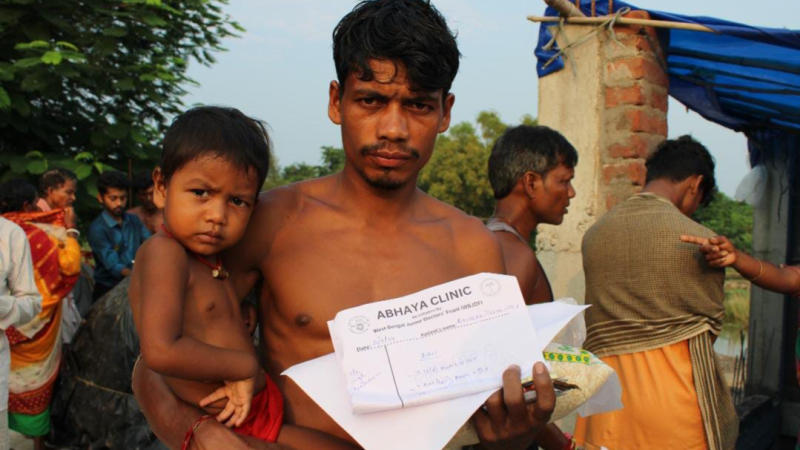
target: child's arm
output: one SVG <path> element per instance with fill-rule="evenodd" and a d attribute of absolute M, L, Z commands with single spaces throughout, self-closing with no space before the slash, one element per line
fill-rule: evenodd
<path fill-rule="evenodd" d="M 207 381 L 241 380 L 253 377 L 257 374 L 258 364 L 253 353 L 216 347 L 182 335 L 184 301 L 189 277 L 189 259 L 184 249 L 175 241 L 156 235 L 137 256 L 136 272 L 141 271 L 141 298 L 139 303 L 141 322 L 141 353 L 148 367 L 164 375 L 194 380 Z"/>
<path fill-rule="evenodd" d="M 734 247 L 732 243 L 724 236 L 715 236 L 711 238 L 704 238 L 696 236 L 683 235 L 679 238 L 684 242 L 697 244 L 711 267 L 732 267 L 744 277 L 760 287 L 770 290 L 787 294 L 797 294 L 800 289 L 800 274 L 797 269 L 790 267 L 777 266 L 765 261 L 760 260 Z"/>

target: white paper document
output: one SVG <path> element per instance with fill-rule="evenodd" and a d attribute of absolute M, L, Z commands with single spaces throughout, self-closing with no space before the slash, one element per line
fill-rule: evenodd
<path fill-rule="evenodd" d="M 441 449 L 497 387 L 479 392 L 419 406 L 362 414 L 353 413 L 346 380 L 336 355 L 329 354 L 291 367 L 282 374 L 289 376 L 299 386 L 330 416 L 361 445 L 367 449 Z M 540 342 L 534 344 L 528 343 L 530 350 L 540 357 L 544 346 L 574 317 L 587 307 L 558 303 L 548 303 L 529 306 L 523 309 L 526 318 L 537 332 Z M 496 386 L 500 386 L 503 368 L 496 375 Z M 529 374 L 532 365 L 522 366 L 523 374 Z M 342 340 L 335 344 L 338 350 Z"/>
<path fill-rule="evenodd" d="M 329 326 L 337 357 L 341 366 L 354 412 L 358 414 L 411 407 L 501 387 L 501 374 L 511 364 L 529 368 L 542 357 L 535 330 L 530 321 L 516 278 L 512 276 L 488 273 L 481 273 L 432 287 L 404 297 L 365 304 L 339 312 Z"/>

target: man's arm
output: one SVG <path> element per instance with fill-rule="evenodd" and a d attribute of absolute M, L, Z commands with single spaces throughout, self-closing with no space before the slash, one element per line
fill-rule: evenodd
<path fill-rule="evenodd" d="M 537 436 L 547 425 L 555 404 L 555 394 L 552 381 L 546 368 L 543 363 L 537 362 L 532 369 L 534 385 L 537 392 L 537 400 L 529 404 L 525 404 L 521 382 L 521 369 L 513 365 L 503 372 L 503 388 L 491 395 L 485 404 L 486 408 L 479 409 L 472 417 L 482 448 L 513 449 L 526 449 L 532 444 Z M 475 273 L 482 272 L 507 273 L 499 243 L 493 234 L 476 219 L 471 223 L 467 223 L 464 230 L 470 238 L 469 242 L 475 245 L 465 245 L 461 255 L 462 261 L 474 261 L 473 269 Z"/>
<path fill-rule="evenodd" d="M 129 267 L 130 261 L 122 261 L 107 238 L 105 230 L 93 224 L 89 230 L 87 238 L 91 248 L 96 264 L 100 265 L 113 273 L 119 274 L 126 277 L 130 271 Z"/>
<path fill-rule="evenodd" d="M 149 425 L 160 441 L 172 449 L 181 449 L 186 434 L 205 413 L 183 402 L 174 395 L 159 375 L 146 367 L 140 360 L 135 366 L 132 376 L 132 388 L 136 399 Z M 201 450 L 229 449 L 234 450 L 241 450 L 255 448 L 272 449 L 280 447 L 266 443 L 261 446 L 256 446 L 257 442 L 246 443 L 237 435 L 215 420 L 206 420 L 196 427 L 190 448 Z"/>
<path fill-rule="evenodd" d="M 158 438 L 171 449 L 181 448 L 187 432 L 205 413 L 181 401 L 172 393 L 159 375 L 148 368 L 140 361 L 134 368 L 132 379 L 132 388 L 137 401 L 151 428 Z M 351 450 L 359 447 L 319 431 L 292 425 L 283 425 L 279 435 L 279 443 L 269 443 L 250 437 L 238 435 L 214 420 L 207 420 L 196 426 L 191 442 L 190 449 L 207 450 L 228 449 L 232 450 L 255 449 L 310 449 Z"/>
<path fill-rule="evenodd" d="M 34 318 L 41 310 L 42 299 L 34 280 L 32 259 L 29 244 L 24 231 L 16 225 L 8 224 L 13 226 L 9 234 L 9 262 L 11 268 L 7 282 L 10 291 L 9 295 L 0 296 L 0 330 L 4 330 L 11 326 L 25 324 Z"/>

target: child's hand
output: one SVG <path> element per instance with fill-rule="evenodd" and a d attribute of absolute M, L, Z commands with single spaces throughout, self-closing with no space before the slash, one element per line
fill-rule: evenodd
<path fill-rule="evenodd" d="M 216 401 L 227 398 L 228 400 L 224 408 L 216 417 L 218 421 L 224 424 L 228 427 L 237 427 L 241 425 L 249 415 L 254 389 L 256 377 L 243 380 L 235 381 L 226 381 L 224 386 L 216 390 L 200 401 L 199 406 L 204 407 Z"/>
<path fill-rule="evenodd" d="M 737 261 L 737 250 L 725 236 L 715 236 L 711 238 L 703 238 L 695 236 L 681 235 L 680 240 L 684 242 L 696 244 L 700 246 L 700 250 L 704 255 L 708 263 L 712 267 L 726 267 L 731 266 Z"/>

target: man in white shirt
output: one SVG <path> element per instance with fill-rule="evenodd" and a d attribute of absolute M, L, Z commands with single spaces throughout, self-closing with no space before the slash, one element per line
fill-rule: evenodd
<path fill-rule="evenodd" d="M 35 284 L 31 254 L 27 238 L 24 231 L 17 225 L 0 216 L 0 450 L 5 450 L 9 449 L 8 414 L 8 382 L 10 363 L 10 355 L 9 346 L 5 331 L 10 326 L 19 325 L 29 322 L 40 312 L 42 300 Z"/>

